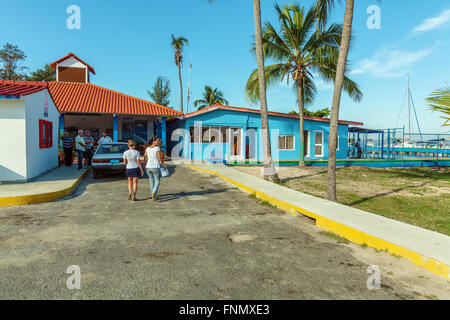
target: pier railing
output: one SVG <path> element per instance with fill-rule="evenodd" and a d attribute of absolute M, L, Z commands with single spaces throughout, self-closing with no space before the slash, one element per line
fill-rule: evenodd
<path fill-rule="evenodd" d="M 378 130 L 367 129 L 355 130 L 349 133 L 349 157 L 355 159 L 375 159 L 398 160 L 440 161 L 445 160 L 450 161 L 450 134 L 407 133 L 401 128 L 395 128 L 391 129 L 376 129 Z"/>

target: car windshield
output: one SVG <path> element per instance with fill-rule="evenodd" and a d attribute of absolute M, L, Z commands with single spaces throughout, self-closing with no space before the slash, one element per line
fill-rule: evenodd
<path fill-rule="evenodd" d="M 97 152 L 95 153 L 100 154 L 105 154 L 120 153 L 124 153 L 128 148 L 129 147 L 125 144 L 101 144 L 98 148 Z"/>

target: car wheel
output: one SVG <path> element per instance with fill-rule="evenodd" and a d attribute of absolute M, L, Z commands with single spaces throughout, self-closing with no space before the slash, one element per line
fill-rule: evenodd
<path fill-rule="evenodd" d="M 99 171 L 95 169 L 93 169 L 93 179 L 98 179 L 100 175 Z"/>

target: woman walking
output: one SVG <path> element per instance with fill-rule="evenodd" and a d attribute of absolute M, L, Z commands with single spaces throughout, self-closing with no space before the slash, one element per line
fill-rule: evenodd
<path fill-rule="evenodd" d="M 128 189 L 129 193 L 128 200 L 136 201 L 136 197 L 138 186 L 138 179 L 139 175 L 143 177 L 143 170 L 140 161 L 141 154 L 135 149 L 135 143 L 132 139 L 128 141 L 129 150 L 125 151 L 123 157 L 124 161 L 126 165 L 126 173 L 128 180 Z"/>
<path fill-rule="evenodd" d="M 166 165 L 164 163 L 163 157 L 162 153 L 159 148 L 160 140 L 158 136 L 153 136 L 149 146 L 145 150 L 144 160 L 146 164 L 146 171 L 149 177 L 150 189 L 152 193 L 152 198 L 155 202 L 157 199 L 158 190 L 160 185 L 160 168 L 161 166 L 167 169 Z"/>

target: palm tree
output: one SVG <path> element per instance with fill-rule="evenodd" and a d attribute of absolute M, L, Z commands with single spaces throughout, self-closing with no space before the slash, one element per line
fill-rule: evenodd
<path fill-rule="evenodd" d="M 273 162 L 271 148 L 269 127 L 268 120 L 267 100 L 266 95 L 265 75 L 264 64 L 264 58 L 262 44 L 261 10 L 260 4 L 260 0 L 254 0 L 254 11 L 255 33 L 255 50 L 258 68 L 259 90 L 259 97 L 261 113 L 262 143 L 263 146 L 264 162 L 263 179 L 275 182 L 280 182 L 278 175 Z M 211 4 L 214 0 L 208 0 Z"/>
<path fill-rule="evenodd" d="M 261 113 L 262 144 L 263 146 L 264 162 L 263 179 L 275 182 L 280 182 L 277 171 L 276 171 L 272 157 L 270 135 L 268 120 L 268 113 L 266 91 L 266 84 L 264 62 L 263 45 L 261 19 L 261 15 L 260 0 L 254 0 L 254 10 L 255 32 L 255 52 L 256 54 L 259 86 L 259 97 Z"/>
<path fill-rule="evenodd" d="M 289 78 L 293 79 L 298 103 L 300 127 L 300 166 L 304 166 L 304 105 L 313 101 L 317 91 L 312 71 L 324 80 L 329 82 L 335 79 L 338 60 L 339 44 L 341 40 L 342 24 L 333 24 L 326 30 L 314 29 L 317 19 L 314 8 L 309 9 L 306 13 L 304 8 L 297 5 L 287 5 L 280 8 L 277 3 L 276 8 L 280 23 L 280 32 L 277 32 L 273 25 L 268 22 L 265 23 L 263 39 L 263 48 L 265 57 L 273 60 L 277 63 L 265 67 L 266 75 L 266 81 L 268 85 L 278 84 L 285 79 L 289 84 Z M 251 74 L 247 83 L 246 90 L 247 97 L 252 101 L 258 99 L 259 80 L 257 69 Z M 357 84 L 345 76 L 344 81 L 344 88 L 354 100 L 359 101 L 362 96 Z"/>
<path fill-rule="evenodd" d="M 217 104 L 227 105 L 229 103 L 223 96 L 223 95 L 222 91 L 218 90 L 218 88 L 212 89 L 212 87 L 206 85 L 204 89 L 203 98 L 198 100 L 194 101 L 194 105 L 196 108 L 199 104 L 198 110 L 200 110 L 212 105 Z"/>
<path fill-rule="evenodd" d="M 181 66 L 183 59 L 182 53 L 185 45 L 189 45 L 189 41 L 185 38 L 181 36 L 177 38 L 175 38 L 173 34 L 172 35 L 171 34 L 172 40 L 171 44 L 175 51 L 174 53 L 175 55 L 174 59 L 176 64 L 178 68 L 180 87 L 180 110 L 182 114 L 183 112 L 183 90 L 181 72 Z"/>
<path fill-rule="evenodd" d="M 430 96 L 426 99 L 432 110 L 440 112 L 444 114 L 441 118 L 445 120 L 444 126 L 450 126 L 450 88 L 447 84 L 446 86 L 433 92 Z"/>
<path fill-rule="evenodd" d="M 327 200 L 337 202 L 336 185 L 336 159 L 337 137 L 339 113 L 340 104 L 342 89 L 345 85 L 344 80 L 350 43 L 352 28 L 354 4 L 354 0 L 346 0 L 345 5 L 344 24 L 338 59 L 332 106 L 329 135 L 329 155 L 328 164 L 327 187 Z M 319 29 L 323 28 L 326 25 L 329 11 L 332 9 L 336 0 L 317 0 L 316 5 L 316 15 L 318 18 L 318 25 Z"/>

